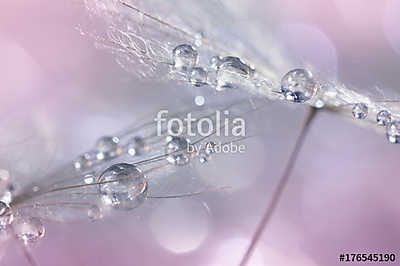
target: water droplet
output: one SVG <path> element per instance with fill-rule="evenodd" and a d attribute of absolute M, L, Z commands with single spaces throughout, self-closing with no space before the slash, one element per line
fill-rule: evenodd
<path fill-rule="evenodd" d="M 376 121 L 377 120 L 378 125 L 385 126 L 389 123 L 391 122 L 392 118 L 390 112 L 389 112 L 386 110 L 382 110 L 377 113 Z"/>
<path fill-rule="evenodd" d="M 135 136 L 137 137 L 132 138 L 129 145 L 128 146 L 128 154 L 132 156 L 138 156 L 142 155 L 147 152 L 148 152 L 150 147 L 146 144 L 145 140 L 141 137 Z"/>
<path fill-rule="evenodd" d="M 222 62 L 223 58 L 220 56 L 213 56 L 210 60 L 210 67 L 215 70 L 219 70 L 218 69 Z"/>
<path fill-rule="evenodd" d="M 241 58 L 228 56 L 223 58 L 222 61 L 218 67 L 217 72 L 217 85 L 216 89 L 220 91 L 224 90 L 227 88 L 237 88 L 244 84 L 245 79 L 249 79 L 252 74 L 253 70 L 246 64 L 239 59 Z"/>
<path fill-rule="evenodd" d="M 362 103 L 358 103 L 354 105 L 352 109 L 352 114 L 354 118 L 359 119 L 365 119 L 368 115 L 368 106 L 366 104 Z"/>
<path fill-rule="evenodd" d="M 195 37 L 195 44 L 198 48 L 199 47 L 203 44 L 204 34 L 203 32 L 200 32 L 196 34 Z"/>
<path fill-rule="evenodd" d="M 95 182 L 96 178 L 94 174 L 87 174 L 84 176 L 84 180 L 83 180 L 85 184 L 93 184 L 91 183 Z"/>
<path fill-rule="evenodd" d="M 168 136 L 167 138 L 166 151 L 165 149 L 166 154 L 170 154 L 166 157 L 167 161 L 171 164 L 178 165 L 183 165 L 187 164 L 190 160 L 192 156 L 192 154 L 190 154 L 188 150 L 190 142 L 189 140 L 183 137 Z"/>
<path fill-rule="evenodd" d="M 287 100 L 292 102 L 301 103 L 305 102 L 312 98 L 315 94 L 318 86 L 313 77 L 311 72 L 307 70 L 303 69 L 294 69 L 285 74 L 281 81 L 281 91 Z"/>
<path fill-rule="evenodd" d="M 198 62 L 199 58 L 198 53 L 191 45 L 186 44 L 182 44 L 174 48 L 173 53 L 173 64 L 175 69 L 183 71 L 186 71 L 194 67 Z"/>
<path fill-rule="evenodd" d="M 97 141 L 96 145 L 96 149 L 97 153 L 96 154 L 96 158 L 99 160 L 108 160 L 119 155 L 121 153 L 121 149 L 119 145 L 119 138 L 117 137 L 108 136 L 104 136 Z"/>
<path fill-rule="evenodd" d="M 386 136 L 389 142 L 394 143 L 400 143 L 400 121 L 395 121 L 388 123 L 388 124 L 386 128 Z"/>
<path fill-rule="evenodd" d="M 194 86 L 199 87 L 207 84 L 207 71 L 200 67 L 195 67 L 191 69 L 189 76 L 189 82 Z"/>
<path fill-rule="evenodd" d="M 44 236 L 45 232 L 45 228 L 43 224 L 39 218 L 31 217 L 19 217 L 13 222 L 13 226 L 14 232 L 17 238 L 21 240 L 26 244 L 33 243 L 37 241 Z"/>
<path fill-rule="evenodd" d="M 103 213 L 101 209 L 96 205 L 94 205 L 89 208 L 87 213 L 88 217 L 91 221 L 95 221 L 99 220 L 103 218 Z"/>
<path fill-rule="evenodd" d="M 314 106 L 315 108 L 320 109 L 324 107 L 325 106 L 325 102 L 321 99 L 317 99 L 313 104 L 313 108 Z"/>
<path fill-rule="evenodd" d="M 14 217 L 12 211 L 10 207 L 7 203 L 0 201 L 0 230 L 4 230 L 6 227 L 12 223 Z"/>
<path fill-rule="evenodd" d="M 215 153 L 215 149 L 216 143 L 215 143 L 211 141 L 206 143 L 204 149 L 202 149 L 199 153 L 199 159 L 200 163 L 207 163 L 210 159 L 211 161 L 211 154 Z"/>
<path fill-rule="evenodd" d="M 93 164 L 93 155 L 89 153 L 86 153 L 82 155 L 78 157 L 78 158 L 74 163 L 74 165 L 75 169 L 80 170 L 90 168 Z"/>
<path fill-rule="evenodd" d="M 194 100 L 195 104 L 198 106 L 203 106 L 205 103 L 205 98 L 202 96 L 196 96 Z"/>
<path fill-rule="evenodd" d="M 141 170 L 135 165 L 124 163 L 120 163 L 111 166 L 102 173 L 98 181 L 103 184 L 99 184 L 99 190 L 102 195 L 103 202 L 107 205 L 110 205 L 115 208 L 128 210 L 136 207 L 144 201 L 147 193 L 147 182 L 145 177 Z"/>

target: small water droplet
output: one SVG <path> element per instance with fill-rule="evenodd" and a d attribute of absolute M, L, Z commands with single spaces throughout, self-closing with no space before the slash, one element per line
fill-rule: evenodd
<path fill-rule="evenodd" d="M 22 217 L 18 217 L 13 223 L 13 226 L 14 232 L 17 238 L 21 240 L 26 244 L 33 243 L 37 241 L 43 237 L 45 233 L 45 228 L 43 224 L 39 218 L 31 217 L 26 217 L 20 216 Z"/>
<path fill-rule="evenodd" d="M 215 70 L 219 70 L 218 69 L 222 62 L 223 58 L 220 56 L 213 56 L 210 60 L 210 67 Z"/>
<path fill-rule="evenodd" d="M 99 160 L 108 160 L 117 156 L 121 153 L 121 149 L 119 145 L 119 138 L 117 137 L 108 136 L 104 136 L 97 141 L 96 146 L 96 158 Z"/>
<path fill-rule="evenodd" d="M 87 174 L 85 175 L 83 180 L 85 184 L 91 184 L 95 182 L 96 178 L 94 174 Z"/>
<path fill-rule="evenodd" d="M 145 140 L 141 137 L 135 136 L 136 137 L 132 138 L 128 146 L 128 154 L 132 156 L 140 156 L 149 151 L 150 147 L 146 144 Z"/>
<path fill-rule="evenodd" d="M 181 44 L 174 48 L 173 53 L 173 64 L 175 69 L 182 71 L 186 71 L 194 67 L 198 62 L 199 58 L 198 53 L 191 45 L 185 44 Z"/>
<path fill-rule="evenodd" d="M 386 129 L 386 136 L 389 142 L 394 143 L 400 143 L 400 121 L 395 121 L 388 123 Z"/>
<path fill-rule="evenodd" d="M 89 153 L 86 153 L 82 155 L 78 157 L 78 158 L 74 163 L 74 165 L 75 169 L 80 170 L 86 169 L 91 167 L 93 164 L 94 157 L 93 155 Z"/>
<path fill-rule="evenodd" d="M 189 81 L 193 86 L 200 87 L 207 84 L 207 71 L 200 67 L 195 67 L 193 68 L 192 68 L 189 74 Z"/>
<path fill-rule="evenodd" d="M 381 126 L 385 126 L 389 123 L 391 122 L 392 118 L 391 113 L 386 110 L 382 110 L 377 113 L 376 121 L 377 119 L 377 124 Z"/>
<path fill-rule="evenodd" d="M 281 91 L 285 98 L 289 101 L 297 103 L 302 103 L 307 101 L 313 97 L 316 93 L 318 86 L 313 77 L 311 72 L 305 69 L 294 69 L 285 74 L 281 81 Z"/>
<path fill-rule="evenodd" d="M 315 108 L 320 109 L 324 107 L 325 106 L 325 102 L 321 99 L 317 99 L 313 104 L 313 108 L 314 106 Z"/>
<path fill-rule="evenodd" d="M 99 220 L 103 218 L 103 213 L 101 209 L 96 205 L 94 205 L 89 208 L 87 213 L 88 217 L 91 221 L 95 221 Z"/>
<path fill-rule="evenodd" d="M 7 203 L 0 201 L 0 230 L 4 230 L 6 227 L 12 223 L 14 217 L 10 206 Z"/>
<path fill-rule="evenodd" d="M 198 106 L 203 106 L 205 104 L 205 100 L 204 96 L 196 96 L 194 100 L 195 104 Z"/>
<path fill-rule="evenodd" d="M 354 118 L 359 119 L 363 119 L 367 118 L 368 114 L 368 106 L 366 104 L 362 103 L 358 103 L 354 105 L 352 109 L 352 114 Z"/>
<path fill-rule="evenodd" d="M 190 142 L 189 140 L 183 137 L 168 136 L 167 139 L 166 149 L 165 150 L 166 154 L 170 154 L 166 157 L 166 159 L 170 164 L 179 165 L 184 165 L 188 163 L 192 157 L 192 155 L 188 150 Z"/>
<path fill-rule="evenodd" d="M 227 88 L 237 88 L 244 84 L 245 79 L 249 79 L 252 74 L 253 70 L 246 64 L 242 62 L 240 58 L 228 56 L 223 58 L 222 61 L 218 67 L 217 72 L 217 85 L 216 89 L 220 91 L 224 90 Z"/>
<path fill-rule="evenodd" d="M 135 208 L 144 201 L 147 193 L 147 182 L 145 177 L 141 170 L 135 165 L 124 163 L 120 163 L 111 166 L 102 173 L 98 181 L 103 184 L 99 184 L 99 190 L 102 195 L 103 202 L 107 205 L 110 205 L 115 208 L 129 210 Z"/>

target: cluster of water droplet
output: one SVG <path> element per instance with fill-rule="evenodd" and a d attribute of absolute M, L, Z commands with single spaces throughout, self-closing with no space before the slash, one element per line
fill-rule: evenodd
<path fill-rule="evenodd" d="M 88 170 L 94 166 L 105 161 L 109 161 L 123 154 L 123 152 L 131 156 L 140 156 L 148 152 L 150 148 L 146 142 L 144 138 L 137 136 L 131 138 L 126 145 L 121 145 L 121 141 L 120 138 L 113 136 L 102 136 L 96 143 L 95 148 L 91 151 L 85 153 L 80 156 L 75 160 L 74 164 L 74 168 L 81 171 L 85 171 Z"/>
<path fill-rule="evenodd" d="M 172 53 L 173 66 L 173 70 L 182 72 L 186 75 L 189 82 L 194 86 L 199 87 L 205 85 L 212 85 L 219 91 L 224 90 L 227 88 L 236 88 L 245 85 L 246 80 L 251 85 L 250 79 L 254 73 L 254 69 L 245 63 L 238 57 L 229 56 L 225 57 L 215 56 L 211 58 L 209 66 L 205 67 L 198 66 L 199 59 L 199 55 L 196 49 L 192 46 L 188 44 L 182 44 L 175 47 Z"/>
<path fill-rule="evenodd" d="M 376 115 L 376 122 L 378 126 L 386 127 L 386 136 L 387 140 L 391 143 L 400 143 L 400 121 L 394 120 L 391 113 L 387 110 L 379 110 Z M 353 105 L 352 112 L 353 118 L 362 120 L 367 118 L 369 109 L 367 104 L 363 103 L 357 103 Z"/>

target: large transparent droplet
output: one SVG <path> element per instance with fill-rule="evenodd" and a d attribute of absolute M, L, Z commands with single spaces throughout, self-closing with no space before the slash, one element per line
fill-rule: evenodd
<path fill-rule="evenodd" d="M 302 103 L 307 101 L 313 97 L 316 94 L 318 86 L 313 77 L 311 72 L 305 69 L 294 69 L 285 74 L 281 81 L 281 93 L 285 96 L 286 100 L 297 103 Z"/>
<path fill-rule="evenodd" d="M 382 110 L 377 113 L 376 121 L 377 119 L 377 124 L 381 126 L 385 126 L 389 124 L 391 122 L 392 118 L 391 113 L 386 110 Z"/>
<path fill-rule="evenodd" d="M 218 67 L 216 80 L 217 82 L 217 90 L 221 91 L 230 88 L 238 88 L 244 85 L 251 75 L 252 75 L 253 71 L 248 65 L 242 62 L 240 58 L 228 56 L 223 58 Z"/>
<path fill-rule="evenodd" d="M 149 151 L 150 148 L 142 137 L 135 136 L 129 143 L 128 148 L 128 154 L 132 156 L 140 156 Z"/>
<path fill-rule="evenodd" d="M 43 237 L 45 233 L 45 228 L 43 224 L 39 218 L 33 217 L 18 217 L 13 223 L 13 229 L 16 237 L 21 240 L 26 244 L 33 243 L 37 241 Z"/>
<path fill-rule="evenodd" d="M 386 128 L 386 136 L 389 142 L 394 143 L 400 143 L 400 121 L 395 121 L 388 123 L 388 124 Z"/>
<path fill-rule="evenodd" d="M 12 223 L 14 217 L 12 211 L 10 207 L 7 203 L 0 201 L 0 230 L 4 230 L 6 227 Z"/>
<path fill-rule="evenodd" d="M 189 147 L 190 141 L 187 139 L 183 137 L 178 137 L 168 136 L 167 139 L 166 149 L 165 151 L 167 155 L 166 159 L 170 164 L 179 165 L 184 165 L 188 163 L 192 157 L 192 153 L 189 152 Z"/>
<path fill-rule="evenodd" d="M 363 119 L 367 118 L 368 114 L 368 106 L 366 104 L 362 103 L 358 103 L 354 105 L 352 109 L 352 114 L 354 118 L 359 119 Z"/>
<path fill-rule="evenodd" d="M 108 136 L 104 136 L 97 141 L 96 146 L 96 156 L 98 160 L 108 160 L 113 158 L 117 156 L 121 153 L 121 149 L 119 143 L 119 138 L 117 137 Z"/>
<path fill-rule="evenodd" d="M 115 208 L 128 210 L 136 207 L 144 201 L 147 193 L 147 182 L 145 177 L 141 170 L 135 165 L 124 163 L 120 163 L 111 166 L 102 173 L 99 179 L 99 190 L 102 195 L 103 202 L 107 205 L 111 206 Z"/>
<path fill-rule="evenodd" d="M 189 81 L 193 86 L 200 87 L 207 84 L 207 71 L 200 67 L 195 67 L 193 68 L 192 68 L 189 74 Z"/>
<path fill-rule="evenodd" d="M 198 62 L 199 58 L 198 53 L 191 45 L 186 44 L 182 44 L 174 48 L 173 53 L 173 64 L 175 69 L 182 71 L 186 71 L 194 67 Z"/>

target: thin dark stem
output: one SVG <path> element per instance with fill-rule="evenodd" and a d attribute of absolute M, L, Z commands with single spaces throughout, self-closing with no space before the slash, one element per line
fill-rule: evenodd
<path fill-rule="evenodd" d="M 291 174 L 294 167 L 300 151 L 303 146 L 304 142 L 312 121 L 315 116 L 317 109 L 311 108 L 308 113 L 306 117 L 303 125 L 292 152 L 286 165 L 286 167 L 273 194 L 271 202 L 269 203 L 261 220 L 257 226 L 256 230 L 246 251 L 240 263 L 240 266 L 246 266 L 248 263 L 262 235 L 272 216 L 278 205 L 284 190 L 289 180 Z"/>

